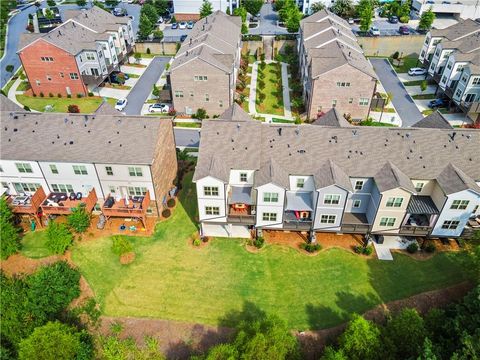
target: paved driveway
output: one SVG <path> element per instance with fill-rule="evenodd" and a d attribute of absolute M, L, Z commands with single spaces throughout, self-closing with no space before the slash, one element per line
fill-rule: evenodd
<path fill-rule="evenodd" d="M 281 34 L 285 34 L 289 32 L 285 29 L 287 28 L 282 28 L 277 26 L 277 21 L 279 18 L 278 13 L 273 10 L 273 5 L 269 3 L 262 5 L 260 13 L 260 22 L 258 27 L 256 28 L 249 29 L 249 34 L 258 35 Z"/>
<path fill-rule="evenodd" d="M 407 92 L 391 66 L 387 59 L 377 58 L 371 58 L 370 60 L 375 70 L 378 77 L 386 91 L 392 93 L 393 97 L 392 101 L 402 121 L 402 127 L 409 127 L 418 121 L 423 118 L 423 116 L 410 96 Z"/>
<path fill-rule="evenodd" d="M 132 89 L 127 97 L 128 102 L 124 112 L 128 115 L 140 115 L 142 110 L 143 105 L 152 90 L 154 84 L 157 82 L 170 59 L 169 57 L 155 57 Z"/>

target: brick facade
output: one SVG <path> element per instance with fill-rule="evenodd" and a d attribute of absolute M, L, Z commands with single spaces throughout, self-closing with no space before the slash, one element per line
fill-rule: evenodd
<path fill-rule="evenodd" d="M 364 120 L 368 116 L 370 103 L 371 99 L 376 87 L 376 80 L 370 76 L 350 65 L 345 65 L 323 74 L 312 80 L 312 92 L 308 94 L 307 109 L 307 114 L 310 119 L 316 119 L 319 111 L 326 112 L 332 109 L 334 100 L 336 100 L 336 107 L 342 115 L 347 113 L 351 114 L 352 118 Z M 360 98 L 368 99 L 368 103 L 364 105 L 360 105 Z M 349 83 L 351 86 L 337 86 L 337 82 L 344 83 Z"/>
<path fill-rule="evenodd" d="M 67 52 L 41 39 L 39 39 L 20 51 L 19 55 L 21 62 L 34 94 L 39 95 L 42 93 L 47 97 L 50 92 L 56 97 L 58 93 L 66 97 L 68 88 L 73 98 L 78 94 L 87 95 L 88 90 L 83 81 L 81 76 L 74 56 Z M 41 57 L 48 58 L 53 58 L 53 61 L 43 61 Z M 71 79 L 70 74 L 75 74 L 79 79 Z"/>

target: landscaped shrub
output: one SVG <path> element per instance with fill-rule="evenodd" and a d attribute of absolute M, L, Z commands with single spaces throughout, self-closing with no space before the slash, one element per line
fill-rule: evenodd
<path fill-rule="evenodd" d="M 171 216 L 171 211 L 168 209 L 164 209 L 161 214 L 163 216 L 161 217 L 167 218 Z"/>
<path fill-rule="evenodd" d="M 201 243 L 200 239 L 196 238 L 193 240 L 193 245 L 198 247 L 199 245 L 200 247 Z"/>
<path fill-rule="evenodd" d="M 31 111 L 31 109 L 26 105 L 24 105 L 24 110 L 27 111 Z"/>
<path fill-rule="evenodd" d="M 196 118 L 202 120 L 206 118 L 207 116 L 206 110 L 202 108 L 199 108 L 195 114 L 194 113 L 194 118 Z"/>
<path fill-rule="evenodd" d="M 133 251 L 133 247 L 131 243 L 125 236 L 120 235 L 116 235 L 112 237 L 112 246 L 111 248 L 113 253 L 118 256 L 121 256 L 125 254 L 129 253 Z"/>
<path fill-rule="evenodd" d="M 78 208 L 73 209 L 72 213 L 67 217 L 67 222 L 70 227 L 75 231 L 78 233 L 82 233 L 86 231 L 90 225 L 90 217 L 89 213 L 86 212 L 85 207 L 81 206 L 76 207 Z"/>
<path fill-rule="evenodd" d="M 418 244 L 414 242 L 410 244 L 409 244 L 407 248 L 407 251 L 412 254 L 417 252 L 418 250 Z"/>
<path fill-rule="evenodd" d="M 60 93 L 58 93 L 57 96 L 58 98 L 62 98 L 62 94 Z"/>
<path fill-rule="evenodd" d="M 430 243 L 426 245 L 424 250 L 429 253 L 431 253 L 435 252 L 436 248 L 435 244 L 431 243 Z"/>
<path fill-rule="evenodd" d="M 373 248 L 372 246 L 368 246 L 363 249 L 363 254 L 367 256 L 371 255 L 373 252 Z"/>
<path fill-rule="evenodd" d="M 253 245 L 257 248 L 259 249 L 263 247 L 265 242 L 264 238 L 262 237 L 258 237 L 253 241 Z"/>
<path fill-rule="evenodd" d="M 94 95 L 94 93 L 92 92 L 88 92 L 88 96 L 91 97 L 95 96 Z"/>
<path fill-rule="evenodd" d="M 313 253 L 318 251 L 321 249 L 321 245 L 317 243 L 302 243 L 300 246 L 302 249 L 310 253 Z"/>
<path fill-rule="evenodd" d="M 57 223 L 53 221 L 50 221 L 46 230 L 47 238 L 45 243 L 47 248 L 54 254 L 63 254 L 73 242 L 73 236 L 66 224 L 61 223 Z"/>
<path fill-rule="evenodd" d="M 20 239 L 18 229 L 14 226 L 13 219 L 13 214 L 4 196 L 0 197 L 0 229 L 1 239 L 0 243 L 1 247 L 0 256 L 1 254 L 1 259 L 6 259 L 11 255 L 17 252 L 20 248 Z"/>
<path fill-rule="evenodd" d="M 43 98 L 44 97 L 44 93 L 42 92 L 40 92 L 39 96 Z"/>
<path fill-rule="evenodd" d="M 80 113 L 80 109 L 79 109 L 78 105 L 72 104 L 70 105 L 68 105 L 68 112 L 71 113 Z"/>
<path fill-rule="evenodd" d="M 150 48 L 147 48 L 146 50 L 146 54 L 151 54 L 151 52 Z"/>
<path fill-rule="evenodd" d="M 357 245 L 353 247 L 353 249 L 355 253 L 359 254 L 363 253 L 363 246 L 359 245 Z"/>
<path fill-rule="evenodd" d="M 397 50 L 392 56 L 393 59 L 398 59 L 399 55 L 399 53 Z"/>
<path fill-rule="evenodd" d="M 67 98 L 71 98 L 71 94 L 67 94 Z"/>
<path fill-rule="evenodd" d="M 167 206 L 170 208 L 174 207 L 176 203 L 176 202 L 174 198 L 171 198 L 167 200 Z"/>
<path fill-rule="evenodd" d="M 52 97 L 50 98 L 54 97 L 54 94 L 50 92 L 49 95 L 49 97 Z"/>
<path fill-rule="evenodd" d="M 408 23 L 409 21 L 409 16 L 403 16 L 401 17 L 400 17 L 399 21 L 402 23 Z"/>
<path fill-rule="evenodd" d="M 79 93 L 78 92 L 76 96 L 78 97 L 76 98 L 82 98 L 83 96 L 83 94 Z"/>

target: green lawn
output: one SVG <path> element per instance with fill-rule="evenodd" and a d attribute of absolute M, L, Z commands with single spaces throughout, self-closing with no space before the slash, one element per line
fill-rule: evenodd
<path fill-rule="evenodd" d="M 408 72 L 409 68 L 416 67 L 418 62 L 418 54 L 414 53 L 403 57 L 402 60 L 403 61 L 400 66 L 395 65 L 397 61 L 391 58 L 389 59 L 393 67 L 397 73 L 404 73 Z"/>
<path fill-rule="evenodd" d="M 276 313 L 287 320 L 292 329 L 325 328 L 344 322 L 352 312 L 363 312 L 380 303 L 407 297 L 417 293 L 455 284 L 465 279 L 460 263 L 463 255 L 459 253 L 441 253 L 426 261 L 417 261 L 405 255 L 395 254 L 393 262 L 373 260 L 338 249 L 331 249 L 313 257 L 307 256 L 289 247 L 268 244 L 260 253 L 253 254 L 244 250 L 244 241 L 237 239 L 213 239 L 206 247 L 194 248 L 187 239 L 198 230 L 192 219 L 196 219 L 195 189 L 187 185 L 182 191 L 180 201 L 171 218 L 158 224 L 154 236 L 148 238 L 132 237 L 136 259 L 131 265 L 122 266 L 111 250 L 111 239 L 105 237 L 77 244 L 73 249 L 72 258 L 95 292 L 103 313 L 108 316 L 150 317 L 216 325 L 222 322 L 226 314 L 243 308 L 248 302 L 270 313 Z M 186 178 L 188 185 L 192 176 L 191 172 Z"/>
<path fill-rule="evenodd" d="M 68 112 L 68 105 L 74 104 L 79 106 L 80 112 L 85 113 L 93 113 L 99 106 L 103 100 L 101 97 L 67 98 L 65 97 L 61 98 L 55 97 L 34 97 L 22 95 L 17 95 L 17 100 L 22 104 L 27 106 L 31 109 L 36 110 L 41 112 L 45 111 L 45 106 L 52 105 L 55 112 Z M 116 100 L 108 98 L 107 100 L 111 105 L 115 105 Z"/>
<path fill-rule="evenodd" d="M 175 122 L 175 126 L 177 127 L 194 128 L 201 128 L 201 123 L 187 122 Z"/>
<path fill-rule="evenodd" d="M 277 123 L 285 123 L 294 124 L 294 121 L 290 120 L 283 119 L 279 118 L 272 118 L 272 122 Z"/>
<path fill-rule="evenodd" d="M 398 126 L 390 123 L 386 123 L 369 120 L 370 121 L 363 121 L 358 125 L 363 126 L 367 126 L 384 127 L 396 127 Z"/>
<path fill-rule="evenodd" d="M 282 86 L 281 72 L 277 69 L 277 64 L 274 63 L 266 65 L 263 71 L 258 67 L 259 76 L 257 79 L 257 95 L 256 93 L 257 112 L 262 113 L 278 115 L 284 115 L 284 110 Z M 263 101 L 260 97 L 260 93 L 264 93 L 266 96 Z M 259 85 L 262 80 L 264 82 L 264 89 Z M 266 76 L 262 79 L 260 77 L 260 73 L 262 73 Z"/>
<path fill-rule="evenodd" d="M 405 86 L 419 86 L 426 80 L 413 80 L 415 81 L 411 81 L 403 82 L 404 87 Z"/>
<path fill-rule="evenodd" d="M 412 97 L 413 99 L 422 100 L 427 100 L 436 99 L 437 97 L 437 95 L 433 94 L 420 94 L 416 95 L 413 95 Z"/>
<path fill-rule="evenodd" d="M 23 83 L 22 81 L 18 87 L 17 86 L 17 91 L 28 91 L 26 90 L 30 89 L 30 83 L 29 85 L 28 81 L 23 81 Z"/>
<path fill-rule="evenodd" d="M 46 247 L 45 243 L 47 238 L 46 237 L 46 231 L 40 231 L 38 230 L 34 232 L 27 232 L 21 241 L 22 245 L 21 252 L 24 256 L 31 258 L 40 258 L 45 257 L 51 255 L 50 251 Z"/>

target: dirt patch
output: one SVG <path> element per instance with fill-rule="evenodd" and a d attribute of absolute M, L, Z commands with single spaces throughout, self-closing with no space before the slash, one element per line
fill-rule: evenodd
<path fill-rule="evenodd" d="M 417 238 L 417 241 L 421 249 L 415 253 L 412 254 L 405 250 L 390 250 L 393 252 L 398 252 L 420 261 L 427 260 L 431 259 L 437 252 L 442 252 L 459 251 L 463 250 L 459 246 L 456 240 L 452 239 L 435 239 Z M 426 246 L 431 244 L 435 245 L 435 251 L 431 253 L 424 250 Z"/>
<path fill-rule="evenodd" d="M 135 253 L 133 252 L 129 252 L 120 256 L 120 263 L 123 265 L 127 265 L 131 263 L 135 260 Z"/>
<path fill-rule="evenodd" d="M 92 216 L 91 224 L 89 228 L 83 236 L 83 240 L 88 240 L 102 237 L 106 237 L 114 235 L 141 236 L 150 236 L 154 233 L 155 225 L 160 219 L 156 217 L 146 217 L 146 229 L 141 222 L 134 219 L 124 218 L 110 218 L 106 223 L 104 229 L 97 229 L 98 216 Z M 134 231 L 130 230 L 130 226 L 135 226 L 136 230 Z M 121 225 L 125 225 L 126 229 L 124 230 L 120 230 Z"/>
<path fill-rule="evenodd" d="M 27 275 L 34 273 L 40 267 L 45 265 L 49 265 L 61 260 L 65 260 L 65 255 L 54 255 L 39 259 L 32 259 L 25 256 L 21 254 L 13 254 L 8 259 L 0 261 L 0 268 L 3 272 L 9 276 L 18 275 L 24 274 Z"/>

